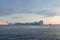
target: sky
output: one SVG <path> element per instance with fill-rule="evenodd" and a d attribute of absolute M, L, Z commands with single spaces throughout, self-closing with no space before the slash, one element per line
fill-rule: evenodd
<path fill-rule="evenodd" d="M 7 23 L 3 21 L 8 21 L 8 23 L 12 23 L 21 22 L 23 23 L 28 22 L 32 22 L 37 21 L 37 22 L 41 20 L 45 21 L 44 22 L 44 24 L 50 24 L 48 23 L 55 24 L 60 24 L 60 0 L 0 0 L 0 22 L 1 20 L 0 25 L 2 21 L 3 24 Z"/>

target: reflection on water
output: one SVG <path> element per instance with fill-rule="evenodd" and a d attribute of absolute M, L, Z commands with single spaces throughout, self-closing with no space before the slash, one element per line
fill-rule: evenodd
<path fill-rule="evenodd" d="M 60 30 L 58 29 L 60 29 L 58 25 L 58 27 L 56 26 L 28 26 L 24 25 L 26 26 L 21 25 L 21 26 L 16 25 L 14 26 L 0 26 L 0 40 L 60 40 L 59 38 L 60 38 L 59 34 L 60 36 L 59 32 L 60 34 Z"/>

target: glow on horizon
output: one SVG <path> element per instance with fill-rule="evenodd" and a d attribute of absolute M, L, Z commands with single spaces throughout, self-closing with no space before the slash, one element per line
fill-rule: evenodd
<path fill-rule="evenodd" d="M 51 17 L 43 19 L 45 20 L 44 23 L 47 24 L 51 24 L 49 23 L 54 24 L 60 24 L 60 16 L 54 16 L 56 17 Z"/>
<path fill-rule="evenodd" d="M 41 19 L 43 18 L 39 19 L 41 18 L 31 19 L 32 18 L 28 19 L 24 19 L 20 20 L 22 19 L 17 19 L 9 20 L 9 23 L 14 23 L 17 22 L 15 23 L 19 22 L 23 23 L 30 22 L 39 22 L 41 20 L 45 21 L 44 22 L 44 24 L 51 24 L 49 23 L 54 24 L 60 24 L 60 17 L 59 19 L 60 16 L 56 16 L 54 17 L 45 18 Z"/>
<path fill-rule="evenodd" d="M 39 22 L 41 19 L 40 18 L 34 19 L 28 18 L 30 19 L 21 19 L 23 20 L 19 19 L 12 19 L 8 20 L 8 23 L 21 23 L 32 22 Z M 44 22 L 44 24 L 51 24 L 49 23 L 54 24 L 60 24 L 60 19 L 59 18 L 60 16 L 58 16 L 54 17 L 44 18 L 42 19 Z M 0 19 L 0 24 L 6 24 L 6 20 L 2 20 L 2 22 Z"/>
<path fill-rule="evenodd" d="M 0 25 L 7 25 L 7 24 L 6 20 L 0 19 Z"/>
<path fill-rule="evenodd" d="M 39 19 L 35 19 L 37 20 L 33 19 L 29 19 L 25 20 L 27 19 L 22 20 L 18 19 L 11 19 L 13 20 L 8 20 L 8 23 L 21 23 L 32 22 L 39 22 L 41 20 Z M 51 24 L 49 23 L 54 24 L 60 24 L 60 19 L 56 18 L 45 18 L 43 20 L 45 25 L 46 24 Z M 6 20 L 2 20 L 2 22 L 0 19 L 0 25 L 8 24 L 6 22 Z"/>

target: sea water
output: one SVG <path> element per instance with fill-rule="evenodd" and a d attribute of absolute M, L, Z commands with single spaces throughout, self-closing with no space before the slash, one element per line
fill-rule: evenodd
<path fill-rule="evenodd" d="M 7 25 L 9 26 L 0 26 L 0 40 L 60 40 L 60 26 L 46 26 L 34 25 L 9 25 L 11 26 Z"/>

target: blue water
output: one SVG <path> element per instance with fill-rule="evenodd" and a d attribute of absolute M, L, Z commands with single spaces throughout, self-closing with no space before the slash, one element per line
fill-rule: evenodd
<path fill-rule="evenodd" d="M 32 25 L 14 25 L 16 26 L 10 25 L 12 26 L 0 26 L 0 40 L 60 40 L 60 26 L 44 26 Z"/>

